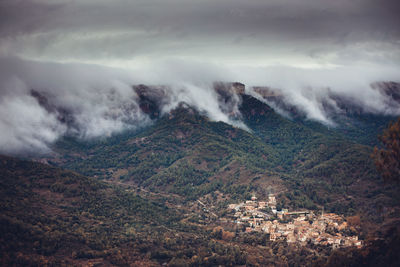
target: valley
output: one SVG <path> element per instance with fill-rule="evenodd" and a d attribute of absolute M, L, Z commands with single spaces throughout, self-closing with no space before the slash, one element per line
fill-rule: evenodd
<path fill-rule="evenodd" d="M 112 1 L 40 0 L 0 0 L 0 267 L 338 267 L 400 267 L 400 0 L 380 0 L 217 0 L 116 0 Z"/>
<path fill-rule="evenodd" d="M 248 129 L 210 120 L 207 115 L 184 103 L 166 114 L 161 113 L 164 103 L 162 99 L 168 95 L 167 87 L 149 87 L 142 85 L 132 87 L 139 95 L 140 107 L 153 120 L 147 126 L 133 130 L 126 130 L 108 137 L 86 140 L 71 136 L 62 137 L 52 146 L 52 153 L 27 159 L 35 162 L 5 157 L 1 158 L 2 169 L 2 259 L 4 264 L 108 265 L 175 266 L 273 266 L 335 266 L 336 260 L 366 262 L 369 256 L 375 257 L 376 243 L 391 229 L 397 229 L 400 212 L 398 186 L 384 184 L 375 168 L 371 155 L 375 141 L 372 136 L 363 136 L 363 132 L 376 132 L 394 117 L 375 118 L 349 115 L 346 120 L 357 121 L 361 117 L 369 123 L 333 128 L 295 116 L 285 118 L 261 99 L 246 94 L 241 83 L 216 83 L 220 103 L 232 120 L 242 120 Z M 7 234 L 16 231 L 20 233 L 18 238 Z M 238 110 L 233 109 L 230 103 L 240 105 Z M 277 95 L 266 94 L 269 100 Z"/>

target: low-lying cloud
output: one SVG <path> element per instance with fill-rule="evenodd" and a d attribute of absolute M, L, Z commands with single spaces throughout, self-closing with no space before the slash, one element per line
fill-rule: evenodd
<path fill-rule="evenodd" d="M 179 62 L 173 72 L 168 68 L 161 70 L 160 66 L 146 70 L 152 75 L 145 75 L 142 68 L 141 72 L 83 64 L 66 64 L 29 61 L 16 58 L 0 58 L 0 66 L 1 70 L 0 79 L 0 150 L 4 153 L 36 152 L 41 153 L 50 151 L 49 146 L 61 136 L 67 135 L 85 139 L 108 136 L 126 129 L 135 129 L 149 125 L 152 119 L 139 108 L 138 96 L 132 86 L 139 83 L 166 85 L 167 94 L 162 105 L 162 113 L 167 113 L 183 102 L 195 108 L 213 120 L 226 122 L 247 129 L 242 122 L 231 119 L 229 115 L 221 109 L 221 104 L 212 86 L 212 80 L 202 79 L 202 74 L 194 71 L 201 71 L 201 66 L 190 71 L 186 67 L 185 72 L 178 78 L 180 71 Z M 214 75 L 208 75 L 209 79 L 216 79 Z"/>
<path fill-rule="evenodd" d="M 399 104 L 370 84 L 381 81 L 400 81 L 400 5 L 398 0 L 335 0 L 273 0 L 269 1 L 251 0 L 190 1 L 186 0 L 116 0 L 111 2 L 100 0 L 77 1 L 61 0 L 2 0 L 0 4 L 0 153 L 44 152 L 49 151 L 51 144 L 61 136 L 70 135 L 85 139 L 110 135 L 128 128 L 135 129 L 151 123 L 151 119 L 139 107 L 137 94 L 131 87 L 136 84 L 165 85 L 169 95 L 161 110 L 164 114 L 184 101 L 216 121 L 222 121 L 246 129 L 239 115 L 240 98 L 234 95 L 224 103 L 213 88 L 215 81 L 241 82 L 246 84 L 246 92 L 259 97 L 251 88 L 255 86 L 267 86 L 280 90 L 284 103 L 295 107 L 310 119 L 333 125 L 331 112 L 344 112 L 340 99 L 357 106 L 362 112 L 399 115 Z M 260 98 L 286 114 L 280 106 Z"/>
<path fill-rule="evenodd" d="M 400 116 L 400 103 L 381 91 L 374 84 L 377 82 L 393 81 L 398 82 L 400 79 L 400 72 L 397 66 L 374 65 L 368 64 L 369 65 L 351 66 L 340 66 L 332 68 L 322 69 L 304 69 L 289 67 L 277 67 L 242 69 L 238 72 L 243 76 L 243 80 L 249 87 L 249 93 L 257 97 L 257 93 L 250 88 L 253 86 L 267 86 L 278 91 L 282 96 L 284 102 L 297 108 L 304 113 L 310 119 L 316 120 L 326 124 L 335 125 L 331 118 L 332 112 L 337 113 L 345 112 L 338 102 L 339 99 L 348 103 L 365 113 Z M 267 101 L 267 103 L 273 106 L 273 103 Z"/>
<path fill-rule="evenodd" d="M 393 80 L 398 74 L 396 69 L 378 67 L 362 68 L 343 68 L 322 70 L 302 69 L 287 67 L 247 68 L 232 68 L 196 62 L 168 61 L 138 69 L 120 69 L 84 64 L 66 64 L 29 61 L 16 58 L 1 58 L 0 91 L 0 145 L 2 153 L 41 152 L 50 152 L 50 147 L 59 137 L 67 135 L 85 139 L 108 136 L 126 129 L 136 129 L 150 124 L 152 119 L 139 108 L 138 96 L 131 86 L 141 83 L 152 85 L 165 85 L 166 95 L 161 109 L 162 113 L 167 113 L 183 102 L 206 114 L 211 120 L 229 123 L 237 127 L 248 129 L 240 119 L 239 109 L 240 101 L 238 95 L 232 95 L 231 100 L 226 102 L 221 101 L 220 96 L 213 88 L 215 81 L 240 81 L 245 83 L 247 93 L 255 95 L 252 86 L 263 85 L 279 89 L 285 102 L 301 110 L 308 118 L 327 124 L 334 124 L 324 104 L 328 104 L 333 108 L 329 111 L 343 112 L 332 96 L 341 96 L 360 108 L 365 112 L 395 115 L 400 115 L 400 105 L 370 85 L 375 81 Z"/>

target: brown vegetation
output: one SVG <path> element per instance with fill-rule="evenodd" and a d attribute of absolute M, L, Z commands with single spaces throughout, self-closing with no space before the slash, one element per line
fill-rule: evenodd
<path fill-rule="evenodd" d="M 400 117 L 395 123 L 391 123 L 387 129 L 383 133 L 379 138 L 381 141 L 384 147 L 383 149 L 379 149 L 375 147 L 373 155 L 377 169 L 381 174 L 385 181 L 390 182 L 400 182 Z"/>

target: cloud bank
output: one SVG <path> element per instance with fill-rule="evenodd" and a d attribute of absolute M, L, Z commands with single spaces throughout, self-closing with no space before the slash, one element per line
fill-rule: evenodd
<path fill-rule="evenodd" d="M 267 86 L 280 89 L 285 102 L 298 108 L 309 118 L 328 124 L 333 123 L 325 106 L 330 105 L 330 111 L 342 111 L 336 100 L 340 96 L 357 105 L 365 112 L 399 115 L 399 106 L 380 91 L 372 88 L 371 84 L 378 81 L 400 81 L 400 3 L 394 0 L 340 0 L 334 1 L 322 0 L 247 0 L 205 0 L 201 1 L 183 0 L 116 0 L 111 2 L 100 0 L 77 1 L 63 0 L 2 0 L 0 4 L 0 152 L 49 151 L 49 147 L 59 136 L 70 135 L 86 138 L 105 136 L 129 128 L 133 129 L 151 123 L 150 117 L 138 107 L 138 96 L 132 88 L 133 84 L 167 85 L 169 98 L 162 111 L 167 112 L 183 101 L 205 113 L 213 120 L 226 122 L 245 128 L 241 122 L 230 113 L 237 111 L 241 100 L 234 98 L 223 106 L 213 87 L 214 81 L 237 81 L 245 83 L 247 92 L 253 94 L 251 86 Z"/>
<path fill-rule="evenodd" d="M 165 70 L 162 63 L 156 67 L 140 71 L 125 70 L 95 65 L 30 61 L 13 57 L 0 59 L 0 151 L 7 153 L 35 152 L 42 153 L 50 152 L 50 145 L 60 137 L 66 135 L 86 139 L 107 136 L 128 129 L 136 129 L 150 124 L 151 120 L 148 114 L 144 113 L 139 106 L 139 98 L 132 86 L 140 83 L 151 84 L 163 84 L 166 91 L 163 100 L 162 113 L 166 113 L 179 106 L 183 102 L 208 116 L 212 120 L 224 122 L 247 129 L 243 123 L 230 117 L 226 110 L 238 107 L 225 107 L 229 104 L 221 104 L 211 82 L 218 76 L 205 74 L 207 78 L 192 78 L 201 77 L 202 66 L 189 70 L 187 64 L 177 63 L 171 72 L 170 64 L 165 64 Z M 186 74 L 181 73 L 182 66 L 187 70 Z"/>

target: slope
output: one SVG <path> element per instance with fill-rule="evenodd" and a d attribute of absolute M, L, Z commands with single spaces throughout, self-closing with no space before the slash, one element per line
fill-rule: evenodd
<path fill-rule="evenodd" d="M 152 126 L 141 132 L 133 133 L 129 132 L 116 136 L 112 139 L 96 141 L 86 146 L 75 140 L 63 140 L 58 145 L 58 151 L 61 157 L 62 166 L 76 170 L 88 175 L 97 175 L 102 178 L 117 180 L 149 188 L 153 190 L 180 194 L 189 198 L 194 198 L 209 193 L 218 189 L 238 195 L 254 190 L 256 184 L 249 188 L 249 181 L 255 178 L 266 177 L 276 177 L 280 159 L 276 150 L 248 132 L 220 122 L 212 122 L 197 112 L 190 108 L 181 107 L 160 119 Z"/>
<path fill-rule="evenodd" d="M 264 196 L 271 192 L 279 193 L 280 204 L 294 208 L 320 209 L 324 206 L 329 211 L 350 214 L 366 211 L 367 217 L 375 218 L 378 202 L 392 205 L 392 193 L 382 190 L 383 186 L 370 157 L 371 147 L 360 144 L 333 130 L 300 121 L 284 118 L 267 105 L 247 95 L 242 95 L 241 113 L 251 132 L 236 128 L 221 122 L 211 122 L 202 114 L 185 105 L 154 121 L 153 125 L 138 132 L 127 132 L 107 139 L 94 141 L 90 143 L 69 139 L 65 139 L 59 142 L 56 149 L 60 156 L 53 163 L 78 171 L 86 175 L 94 175 L 105 180 L 131 185 L 155 192 L 172 193 L 180 195 L 185 200 L 193 200 L 216 191 L 222 192 L 225 197 L 225 203 L 237 199 L 246 199 L 253 193 Z"/>
<path fill-rule="evenodd" d="M 243 103 L 241 109 L 245 123 L 252 129 L 254 134 L 261 138 L 265 143 L 276 148 L 284 159 L 281 163 L 286 171 L 282 177 L 285 181 L 285 185 L 290 189 L 285 195 L 287 199 L 284 199 L 283 205 L 290 203 L 296 207 L 305 207 L 312 208 L 316 204 L 330 211 L 343 214 L 361 213 L 369 219 L 378 219 L 377 211 L 379 206 L 383 205 L 389 207 L 396 205 L 396 190 L 389 187 L 385 188 L 383 182 L 376 171 L 371 157 L 372 147 L 365 145 L 361 141 L 363 131 L 367 131 L 375 121 L 369 122 L 367 129 L 360 128 L 350 136 L 343 134 L 340 129 L 326 127 L 318 123 L 296 119 L 291 120 L 281 116 L 273 111 L 269 106 L 254 98 L 247 96 L 243 96 Z"/>
<path fill-rule="evenodd" d="M 35 162 L 22 161 L 14 158 L 0 156 L 0 265 L 5 266 L 159 266 L 167 264 L 171 266 L 264 266 L 272 263 L 279 264 L 286 263 L 308 265 L 316 258 L 315 252 L 294 244 L 289 246 L 283 242 L 274 243 L 268 242 L 267 235 L 238 233 L 226 231 L 220 232 L 213 230 L 214 225 L 204 226 L 186 219 L 182 220 L 182 214 L 155 202 L 144 199 L 124 190 L 75 173 Z M 327 256 L 330 251 L 325 249 L 318 254 Z"/>

